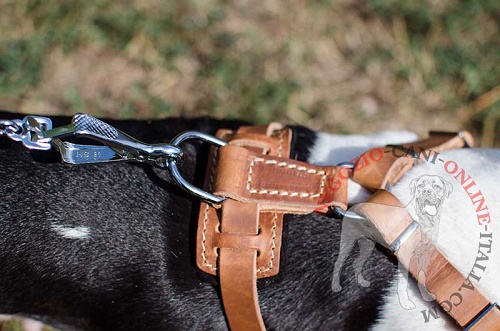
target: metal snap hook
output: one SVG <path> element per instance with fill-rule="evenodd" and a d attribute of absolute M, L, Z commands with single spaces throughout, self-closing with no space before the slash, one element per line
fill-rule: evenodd
<path fill-rule="evenodd" d="M 185 180 L 180 173 L 177 164 L 177 158 L 169 158 L 167 162 L 173 179 L 175 180 L 177 184 L 190 194 L 212 203 L 220 204 L 227 199 L 224 197 L 220 197 L 205 191 L 193 185 Z M 184 141 L 190 139 L 195 139 L 204 141 L 215 146 L 220 147 L 229 144 L 225 141 L 210 135 L 193 131 L 187 131 L 177 136 L 169 143 L 177 147 Z"/>

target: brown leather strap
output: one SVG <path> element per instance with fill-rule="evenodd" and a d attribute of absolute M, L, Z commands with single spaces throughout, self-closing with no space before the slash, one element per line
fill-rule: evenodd
<path fill-rule="evenodd" d="M 196 258 L 198 267 L 204 271 L 214 275 L 218 273 L 220 278 L 222 301 L 231 330 L 265 330 L 258 302 L 256 282 L 257 277 L 268 277 L 278 273 L 279 267 L 283 214 L 270 211 L 262 210 L 258 202 L 246 203 L 228 199 L 220 206 L 215 206 L 202 202 L 200 209 L 197 237 L 197 249 Z M 220 130 L 216 136 L 229 142 L 232 147 L 238 150 L 251 151 L 254 155 L 265 157 L 269 155 L 288 157 L 290 152 L 291 131 L 273 123 L 268 126 L 256 127 L 242 127 L 236 133 L 229 130 Z M 213 192 L 218 174 L 228 175 L 239 170 L 229 165 L 229 168 L 220 167 L 221 162 L 218 162 L 220 150 L 213 148 L 210 153 L 205 185 L 206 190 Z"/>
<path fill-rule="evenodd" d="M 439 153 L 443 151 L 455 148 L 470 147 L 473 145 L 473 139 L 469 132 L 465 131 L 461 131 L 457 133 L 430 132 L 430 137 L 420 141 L 400 145 L 374 148 L 362 154 L 355 163 L 353 171 L 352 179 L 364 187 L 373 191 L 393 186 L 403 175 L 415 165 L 425 160 L 433 162 Z"/>
<path fill-rule="evenodd" d="M 475 331 L 500 331 L 500 310 L 497 305 L 492 305 L 478 318 L 476 322 L 469 326 L 466 330 Z"/>
<path fill-rule="evenodd" d="M 256 283 L 257 279 L 255 270 L 256 266 L 257 250 L 235 250 L 228 248 L 221 248 L 219 260 L 220 266 L 220 278 L 222 298 L 225 311 L 229 324 L 231 330 L 237 330 L 260 331 L 265 330 L 264 323 L 260 311 L 258 300 Z"/>
<path fill-rule="evenodd" d="M 483 311 L 491 307 L 490 302 L 462 275 L 449 262 L 428 239 L 415 224 L 410 215 L 398 199 L 388 191 L 380 190 L 371 197 L 367 202 L 356 205 L 352 210 L 366 218 L 371 226 L 370 233 L 376 237 L 378 242 L 394 250 L 398 259 L 418 282 L 425 286 L 429 292 L 435 296 L 437 301 L 463 328 L 474 322 L 474 330 L 491 330 L 487 328 L 492 325 L 500 325 L 500 315 L 496 305 L 484 316 L 478 318 Z"/>
<path fill-rule="evenodd" d="M 237 202 L 232 200 L 227 200 L 222 209 L 222 222 L 216 243 L 219 248 L 219 273 L 223 304 L 230 326 L 231 330 L 265 330 L 259 306 L 256 283 L 257 277 L 256 267 L 257 255 L 259 248 L 258 242 L 259 222 L 259 213 L 257 205 Z M 244 239 L 258 239 L 253 241 Z"/>
<path fill-rule="evenodd" d="M 469 132 L 464 130 L 456 133 L 450 132 L 446 132 L 430 131 L 428 138 L 412 143 L 401 144 L 404 147 L 413 149 L 416 153 L 421 154 L 429 150 L 431 150 L 438 153 L 443 151 L 456 148 L 469 147 L 473 147 L 474 141 L 472 136 Z"/>
<path fill-rule="evenodd" d="M 197 249 L 196 256 L 197 266 L 202 270 L 210 274 L 217 275 L 218 247 L 227 247 L 229 238 L 220 236 L 221 215 L 218 211 L 221 207 L 202 202 L 200 206 L 197 235 Z M 257 259 L 256 269 L 258 278 L 273 276 L 278 273 L 279 266 L 283 215 L 273 212 L 259 211 L 259 220 L 260 232 L 258 237 L 248 237 L 237 239 L 253 241 L 253 246 L 260 245 L 260 253 Z M 256 134 L 259 138 L 260 155 L 280 155 L 285 157 L 289 156 L 291 135 L 290 129 L 284 129 L 274 122 L 268 126 L 254 127 L 242 127 L 236 132 L 224 129 L 217 132 L 217 137 L 227 141 L 232 145 L 243 146 L 247 140 L 256 140 Z M 217 171 L 219 149 L 211 148 L 204 188 L 210 192 L 214 192 L 214 183 Z M 256 142 L 251 142 L 248 148 L 257 151 Z M 232 173 L 235 169 L 224 170 L 225 174 Z"/>

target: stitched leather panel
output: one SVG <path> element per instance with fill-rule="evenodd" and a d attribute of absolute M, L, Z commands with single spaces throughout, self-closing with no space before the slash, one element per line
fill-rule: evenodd
<path fill-rule="evenodd" d="M 218 230 L 220 225 L 220 220 L 216 208 L 205 208 L 207 214 L 199 225 L 197 243 L 197 264 L 200 269 L 210 274 L 217 275 L 217 269 L 218 247 L 246 249 L 255 249 L 259 251 L 256 267 L 257 274 L 259 278 L 274 276 L 278 273 L 279 269 L 281 241 L 282 236 L 283 214 L 262 212 L 260 213 L 259 222 L 260 233 L 243 235 L 239 234 L 222 233 Z"/>
<path fill-rule="evenodd" d="M 284 158 L 261 155 L 244 148 L 233 146 L 225 146 L 219 149 L 218 168 L 217 172 L 224 175 L 216 176 L 214 183 L 214 189 L 217 195 L 225 196 L 238 201 L 257 203 L 261 206 L 261 210 L 291 213 L 309 213 L 325 206 L 337 206 L 347 209 L 347 179 L 339 174 L 340 167 L 322 167 Z"/>
<path fill-rule="evenodd" d="M 282 233 L 283 214 L 274 212 L 258 210 L 258 221 L 259 233 L 241 233 L 241 225 L 245 226 L 246 222 L 242 216 L 249 213 L 239 213 L 238 208 L 225 208 L 224 205 L 234 201 L 223 202 L 224 214 L 236 209 L 236 215 L 231 216 L 226 215 L 227 219 L 231 219 L 231 225 L 225 224 L 221 225 L 221 211 L 207 203 L 201 202 L 197 234 L 196 262 L 199 269 L 216 276 L 218 268 L 218 251 L 220 247 L 247 249 L 255 249 L 259 252 L 256 265 L 256 271 L 259 278 L 272 276 L 277 274 L 279 270 L 280 253 Z M 233 146 L 243 146 L 259 155 L 267 154 L 288 157 L 290 152 L 291 129 L 283 129 L 280 125 L 272 123 L 268 126 L 256 127 L 241 127 L 237 133 L 227 130 L 219 130 L 217 137 L 227 141 Z M 214 192 L 214 183 L 219 149 L 211 148 L 204 188 L 208 191 Z M 249 204 L 241 204 L 241 212 L 246 208 L 256 208 Z M 226 174 L 235 173 L 235 169 L 225 170 Z M 239 219 L 242 224 L 236 225 Z M 252 215 L 253 220 L 257 215 Z"/>

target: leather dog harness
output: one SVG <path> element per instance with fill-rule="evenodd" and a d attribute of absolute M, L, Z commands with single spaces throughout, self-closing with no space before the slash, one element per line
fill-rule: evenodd
<path fill-rule="evenodd" d="M 223 304 L 230 327 L 233 331 L 265 330 L 258 302 L 256 279 L 273 276 L 279 272 L 280 253 L 284 214 L 304 214 L 314 212 L 342 216 L 345 221 L 359 222 L 366 235 L 392 251 L 401 263 L 418 282 L 425 286 L 458 324 L 468 330 L 500 330 L 500 310 L 496 303 L 490 303 L 467 279 L 458 272 L 426 237 L 398 199 L 386 190 L 396 183 L 411 168 L 435 152 L 472 145 L 472 137 L 466 131 L 457 134 L 434 133 L 427 139 L 415 143 L 371 149 L 359 157 L 355 164 L 350 166 L 318 166 L 290 159 L 292 131 L 276 123 L 265 127 L 243 127 L 236 131 L 224 129 L 217 132 L 217 138 L 198 132 L 185 132 L 174 138 L 170 144 L 146 144 L 136 140 L 113 127 L 89 115 L 76 114 L 68 126 L 53 128 L 50 119 L 38 116 L 27 116 L 22 120 L 0 120 L 0 134 L 21 142 L 29 149 L 48 150 L 53 146 L 58 149 L 64 162 L 74 164 L 128 161 L 143 162 L 170 170 L 173 179 L 183 188 L 206 201 L 201 203 L 197 231 L 196 262 L 201 270 L 219 277 Z M 178 145 L 187 139 L 199 139 L 218 146 L 211 149 L 203 191 L 186 182 L 178 171 L 176 162 L 183 154 Z M 356 205 L 347 211 L 347 184 L 349 177 L 374 193 L 368 201 Z M 69 136 L 79 136 L 95 140 L 105 145 L 82 145 L 60 140 Z M 426 265 L 411 263 L 414 252 L 419 252 L 418 258 L 427 261 Z M 376 157 L 377 161 L 367 165 L 367 157 Z M 471 291 L 455 292 L 464 285 Z M 451 301 L 453 296 L 460 302 Z"/>
<path fill-rule="evenodd" d="M 230 143 L 224 147 L 211 148 L 204 189 L 227 198 L 221 205 L 202 201 L 198 221 L 196 259 L 198 267 L 205 272 L 219 277 L 223 304 L 231 330 L 266 330 L 259 308 L 256 279 L 277 275 L 279 271 L 281 240 L 284 213 L 304 214 L 314 212 L 329 214 L 334 210 L 344 215 L 344 221 L 358 220 L 369 229 L 367 235 L 391 250 L 417 281 L 424 284 L 428 290 L 461 327 L 471 330 L 500 330 L 500 311 L 497 305 L 491 303 L 474 288 L 460 293 L 460 304 L 452 306 L 450 298 L 462 284 L 470 284 L 469 280 L 458 272 L 426 237 L 398 199 L 386 190 L 396 183 L 404 173 L 432 153 L 454 148 L 470 147 L 473 139 L 468 132 L 451 133 L 431 133 L 430 138 L 415 143 L 371 149 L 362 155 L 350 169 L 342 166 L 318 166 L 290 159 L 291 130 L 275 123 L 265 127 L 243 127 L 235 132 L 227 129 L 219 130 L 217 137 Z M 367 202 L 356 205 L 347 212 L 347 183 L 349 177 L 375 193 Z M 422 275 L 420 267 L 411 262 L 412 255 L 418 250 L 422 251 L 429 263 L 424 266 L 425 280 Z M 377 155 L 377 162 L 365 166 L 367 155 Z"/>

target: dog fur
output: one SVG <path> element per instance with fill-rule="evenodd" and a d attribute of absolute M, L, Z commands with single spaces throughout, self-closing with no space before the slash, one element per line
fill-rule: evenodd
<path fill-rule="evenodd" d="M 410 263 L 417 263 L 421 279 L 426 279 L 425 272 L 429 257 L 428 253 L 431 247 L 431 242 L 436 244 L 438 235 L 442 208 L 445 200 L 453 190 L 452 184 L 439 176 L 431 175 L 423 175 L 410 181 L 409 189 L 412 200 L 405 206 L 409 213 L 420 225 L 427 239 L 422 239 L 422 245 L 419 250 L 414 252 Z M 337 293 L 343 289 L 340 283 L 340 274 L 346 260 L 357 242 L 359 249 L 359 253 L 354 262 L 355 278 L 362 287 L 369 287 L 371 283 L 364 278 L 362 270 L 367 259 L 375 248 L 375 241 L 362 225 L 353 220 L 343 220 L 342 232 L 337 259 L 335 263 L 332 279 L 332 290 Z M 401 306 L 405 309 L 414 309 L 415 305 L 407 295 L 408 277 L 408 272 L 402 264 L 398 264 L 399 282 L 398 292 Z M 426 301 L 430 301 L 436 298 L 427 291 L 424 286 L 418 284 L 422 297 Z"/>
<path fill-rule="evenodd" d="M 30 151 L 7 139 L 0 138 L 0 177 L 2 181 L 0 192 L 0 313 L 36 318 L 63 330 L 228 330 L 220 302 L 217 279 L 198 270 L 194 264 L 194 239 L 199 201 L 182 191 L 172 182 L 167 171 L 143 165 L 125 163 L 77 166 L 61 165 L 57 153 Z M 424 323 L 419 310 L 402 310 L 397 299 L 397 269 L 394 263 L 378 245 L 363 266 L 370 285 L 365 288 L 349 277 L 340 277 L 341 291 L 331 292 L 331 274 L 341 238 L 342 223 L 317 214 L 286 216 L 280 275 L 258 281 L 259 299 L 264 320 L 269 330 L 422 330 L 454 329 L 453 325 L 441 310 L 440 318 Z M 365 137 L 318 134 L 301 127 L 294 127 L 293 159 L 329 165 L 350 160 L 367 148 L 393 143 L 402 143 L 415 139 L 412 133 L 388 133 Z M 213 133 L 219 127 L 238 127 L 242 122 L 227 121 L 169 119 L 154 121 L 106 121 L 133 136 L 150 143 L 165 142 L 181 131 L 192 130 Z M 461 205 L 454 210 L 443 211 L 441 225 L 448 241 L 439 242 L 438 246 L 464 273 L 468 272 L 477 250 L 476 236 L 463 240 L 477 229 L 470 224 L 462 228 L 463 215 L 471 215 L 461 195 Z M 494 221 L 500 216 L 500 209 L 492 204 L 500 198 L 499 190 L 488 177 L 498 173 L 499 151 L 461 150 L 448 155 L 474 171 L 474 176 L 488 200 L 492 215 L 492 231 L 500 230 Z M 208 148 L 199 142 L 187 142 L 183 147 L 185 154 L 181 169 L 186 179 L 198 185 L 202 183 Z M 491 301 L 500 300 L 500 287 L 494 280 L 499 267 L 491 262 L 478 285 Z M 407 178 L 414 178 L 425 165 L 415 168 L 393 191 L 403 201 L 409 202 Z M 362 201 L 369 193 L 350 181 L 350 201 Z M 410 283 L 410 295 L 419 309 L 433 305 L 414 296 L 414 285 Z M 56 117 L 55 126 L 68 123 L 70 118 Z M 21 118 L 19 114 L 0 113 L 0 118 Z M 500 253 L 495 243 L 491 251 L 492 262 Z M 348 256 L 345 270 L 353 269 L 353 260 Z M 472 161 L 481 159 L 480 167 Z"/>

